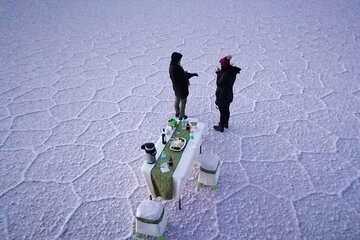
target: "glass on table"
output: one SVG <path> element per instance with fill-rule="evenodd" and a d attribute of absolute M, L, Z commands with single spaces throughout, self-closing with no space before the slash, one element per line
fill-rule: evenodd
<path fill-rule="evenodd" d="M 160 156 L 160 160 L 163 162 L 167 160 L 167 156 L 165 152 L 163 151 Z"/>
<path fill-rule="evenodd" d="M 181 127 L 184 131 L 185 130 L 187 125 L 187 122 L 184 118 L 181 122 Z"/>
<path fill-rule="evenodd" d="M 160 169 L 162 173 L 167 172 L 169 171 L 168 158 L 165 152 L 162 152 L 160 158 Z"/>
<path fill-rule="evenodd" d="M 173 130 L 171 126 L 167 126 L 165 129 L 165 134 L 168 136 L 170 136 L 172 131 Z"/>
<path fill-rule="evenodd" d="M 192 129 L 189 135 L 189 139 L 191 140 L 194 140 L 194 133 Z"/>

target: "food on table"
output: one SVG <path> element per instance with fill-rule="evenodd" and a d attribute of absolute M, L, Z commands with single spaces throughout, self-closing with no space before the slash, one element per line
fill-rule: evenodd
<path fill-rule="evenodd" d="M 181 151 L 184 147 L 186 143 L 186 139 L 180 137 L 172 139 L 172 141 L 170 145 L 170 150 L 177 151 Z"/>
<path fill-rule="evenodd" d="M 181 148 L 183 146 L 184 142 L 182 140 L 178 139 L 176 140 L 172 143 L 172 147 L 175 148 Z"/>

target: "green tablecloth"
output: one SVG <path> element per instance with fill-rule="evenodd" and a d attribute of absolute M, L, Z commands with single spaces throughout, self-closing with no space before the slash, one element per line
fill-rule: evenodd
<path fill-rule="evenodd" d="M 151 171 L 151 178 L 156 196 L 157 197 L 161 197 L 167 200 L 172 199 L 172 177 L 175 170 L 181 158 L 183 152 L 186 147 L 180 152 L 173 151 L 169 149 L 170 145 L 170 142 L 167 142 L 164 148 Z M 167 157 L 166 162 L 171 155 L 173 162 L 173 166 L 169 166 L 170 171 L 163 173 L 161 172 L 160 167 L 162 162 L 161 158 L 162 152 L 165 152 Z M 189 140 L 190 131 L 183 128 L 178 124 L 171 138 L 181 137 L 186 139 L 187 143 Z"/>

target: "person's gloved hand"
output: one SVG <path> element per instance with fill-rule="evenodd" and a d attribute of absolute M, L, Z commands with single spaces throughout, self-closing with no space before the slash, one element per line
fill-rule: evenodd
<path fill-rule="evenodd" d="M 192 76 L 198 76 L 198 74 L 197 73 L 193 73 Z"/>

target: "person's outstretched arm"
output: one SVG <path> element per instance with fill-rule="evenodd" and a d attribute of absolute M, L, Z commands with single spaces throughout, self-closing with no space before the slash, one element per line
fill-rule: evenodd
<path fill-rule="evenodd" d="M 193 73 L 185 72 L 186 78 L 189 79 L 195 76 L 199 76 L 198 75 L 197 73 Z"/>

